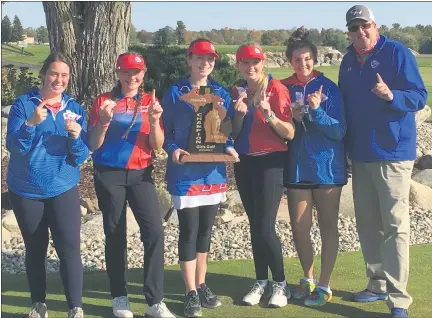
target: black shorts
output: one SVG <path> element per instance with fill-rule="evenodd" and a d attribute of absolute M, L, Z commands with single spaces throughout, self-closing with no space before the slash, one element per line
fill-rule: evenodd
<path fill-rule="evenodd" d="M 347 184 L 319 184 L 311 182 L 305 181 L 300 181 L 302 182 L 294 183 L 284 183 L 284 187 L 288 189 L 328 189 L 336 187 L 342 187 Z"/>

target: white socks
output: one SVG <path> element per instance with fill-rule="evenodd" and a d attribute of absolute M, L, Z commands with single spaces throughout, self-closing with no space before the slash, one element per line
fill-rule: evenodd
<path fill-rule="evenodd" d="M 313 278 L 308 278 L 304 277 L 303 280 L 310 282 L 308 283 L 316 284 L 316 280 Z"/>
<path fill-rule="evenodd" d="M 318 285 L 317 288 L 319 288 L 324 291 L 325 291 L 330 294 L 332 293 L 331 289 L 329 287 Z"/>

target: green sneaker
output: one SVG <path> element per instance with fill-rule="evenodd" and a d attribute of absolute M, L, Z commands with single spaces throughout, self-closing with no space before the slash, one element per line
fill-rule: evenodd
<path fill-rule="evenodd" d="M 295 287 L 291 292 L 293 298 L 299 300 L 304 299 L 310 295 L 315 288 L 316 286 L 315 284 L 304 279 L 301 279 L 298 286 Z"/>
<path fill-rule="evenodd" d="M 306 306 L 315 307 L 321 306 L 325 304 L 330 301 L 332 297 L 332 293 L 331 292 L 329 293 L 325 291 L 320 288 L 315 288 L 315 289 L 305 300 L 305 304 Z"/>

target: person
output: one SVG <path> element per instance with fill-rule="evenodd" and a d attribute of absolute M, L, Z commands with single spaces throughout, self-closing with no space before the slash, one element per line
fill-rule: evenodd
<path fill-rule="evenodd" d="M 260 46 L 254 42 L 250 42 L 239 47 L 236 53 L 236 65 L 243 78 L 232 90 L 232 97 L 235 101 L 235 115 L 233 123 L 233 135 L 235 139 L 235 148 L 239 154 L 240 162 L 234 164 L 235 179 L 242 202 L 249 220 L 253 257 L 255 266 L 256 280 L 251 290 L 243 297 L 242 302 L 246 305 L 257 305 L 267 289 L 271 296 L 268 303 L 268 307 L 281 307 L 286 306 L 290 293 L 286 286 L 281 246 L 275 230 L 275 222 L 283 191 L 283 172 L 285 153 L 287 149 L 285 139 L 290 139 L 294 137 L 295 128 L 292 122 L 290 106 L 290 98 L 288 90 L 282 83 L 263 71 L 265 60 L 265 56 Z M 268 285 L 268 267 L 273 275 L 273 283 L 271 289 Z"/>
<path fill-rule="evenodd" d="M 33 305 L 28 317 L 33 318 L 48 317 L 46 298 L 46 271 L 45 264 L 49 238 L 49 228 L 60 262 L 60 275 L 62 280 L 69 309 L 68 318 L 84 317 L 82 304 L 83 269 L 80 252 L 80 231 L 81 221 L 80 200 L 77 187 L 80 177 L 80 165 L 89 157 L 89 150 L 82 138 L 87 129 L 86 114 L 82 106 L 65 92 L 69 82 L 71 64 L 67 57 L 61 53 L 51 53 L 45 60 L 39 73 L 43 87 L 33 89 L 18 97 L 12 106 L 8 119 L 6 139 L 6 147 L 10 154 L 6 183 L 9 190 L 9 198 L 24 241 L 26 252 L 25 258 L 27 278 Z"/>
<path fill-rule="evenodd" d="M 416 155 L 416 135 L 415 112 L 423 108 L 427 99 L 427 93 L 414 56 L 403 44 L 379 34 L 374 15 L 369 8 L 361 5 L 355 5 L 347 11 L 346 18 L 348 33 L 352 43 L 342 61 L 339 73 L 339 85 L 346 109 L 347 131 L 346 145 L 348 154 L 352 162 L 353 193 L 355 213 L 358 233 L 369 282 L 366 289 L 354 295 L 354 301 L 367 302 L 384 299 L 388 296 L 387 304 L 391 311 L 392 317 L 408 317 L 408 307 L 413 301 L 406 288 L 408 279 L 409 265 L 410 220 L 409 215 L 409 197 L 411 173 Z"/>
<path fill-rule="evenodd" d="M 99 95 L 93 103 L 89 120 L 89 142 L 94 164 L 94 183 L 99 206 L 102 212 L 105 237 L 105 254 L 107 273 L 109 278 L 113 312 L 115 317 L 133 317 L 127 294 L 126 282 L 127 260 L 126 212 L 128 203 L 140 228 L 141 240 L 144 246 L 144 284 L 143 291 L 148 305 L 146 315 L 152 317 L 173 317 L 163 300 L 164 264 L 164 235 L 158 198 L 152 176 L 152 159 L 155 149 L 161 149 L 164 139 L 161 118 L 162 109 L 154 93 L 150 94 L 144 92 L 144 76 L 147 68 L 144 58 L 136 52 L 128 52 L 118 56 L 116 64 L 117 85 L 109 92 Z"/>
<path fill-rule="evenodd" d="M 179 261 L 186 289 L 186 294 L 184 304 L 184 316 L 189 317 L 202 316 L 201 308 L 215 308 L 221 305 L 221 301 L 210 289 L 206 284 L 207 261 L 210 248 L 211 230 L 221 202 L 226 200 L 227 183 L 225 162 L 194 162 L 182 163 L 182 156 L 188 156 L 187 147 L 195 113 L 193 106 L 180 98 L 185 94 L 202 86 L 211 86 L 214 90 L 214 94 L 223 99 L 223 104 L 217 104 L 218 109 L 225 109 L 227 118 L 231 118 L 234 112 L 230 96 L 226 89 L 210 77 L 215 65 L 215 61 L 219 56 L 212 42 L 205 39 L 198 39 L 191 42 L 187 50 L 186 57 L 187 64 L 190 69 L 190 74 L 171 86 L 165 94 L 162 101 L 165 136 L 164 148 L 169 155 L 167 163 L 166 173 L 167 189 L 170 194 L 179 219 L 179 234 L 178 245 Z M 225 151 L 234 157 L 238 157 L 233 147 L 232 139 L 228 138 Z"/>
<path fill-rule="evenodd" d="M 295 299 L 305 299 L 305 306 L 320 306 L 331 300 L 332 294 L 329 284 L 332 271 L 336 260 L 338 249 L 338 215 L 342 186 L 347 183 L 343 138 L 346 131 L 346 126 L 343 101 L 337 85 L 318 71 L 314 70 L 314 65 L 317 61 L 317 47 L 309 40 L 309 32 L 302 26 L 294 32 L 288 41 L 286 55 L 294 69 L 295 73 L 281 82 L 288 87 L 292 101 L 294 122 L 296 126 L 296 133 L 294 138 L 289 144 L 288 157 L 284 173 L 284 183 L 287 188 L 287 193 L 290 217 L 294 240 L 296 248 L 305 277 L 300 280 L 299 285 L 291 293 Z M 313 250 L 310 233 L 312 225 L 312 208 L 315 203 L 316 207 L 322 241 L 321 268 L 318 286 L 314 278 L 313 265 Z"/>

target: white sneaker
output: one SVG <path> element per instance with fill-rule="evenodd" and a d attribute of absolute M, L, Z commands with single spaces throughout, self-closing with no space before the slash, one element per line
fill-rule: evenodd
<path fill-rule="evenodd" d="M 287 305 L 287 301 L 290 296 L 290 292 L 288 290 L 289 296 L 287 294 L 287 289 L 276 282 L 273 282 L 272 289 L 272 294 L 269 300 L 268 307 L 273 308 L 279 308 L 283 307 Z"/>
<path fill-rule="evenodd" d="M 175 317 L 169 310 L 166 306 L 166 304 L 162 301 L 152 306 L 148 306 L 145 314 L 145 318 L 175 318 Z"/>
<path fill-rule="evenodd" d="M 113 314 L 115 317 L 122 318 L 133 318 L 133 314 L 130 307 L 129 301 L 127 296 L 118 296 L 120 297 L 115 297 L 112 301 Z"/>
<path fill-rule="evenodd" d="M 34 302 L 31 310 L 28 315 L 28 318 L 48 318 L 48 315 L 46 303 Z"/>
<path fill-rule="evenodd" d="M 251 306 L 255 305 L 259 303 L 265 291 L 265 286 L 263 286 L 257 282 L 252 286 L 252 288 L 248 294 L 247 294 L 243 297 L 242 302 L 246 305 Z"/>
<path fill-rule="evenodd" d="M 68 318 L 84 318 L 84 314 L 82 308 L 80 307 L 75 307 L 69 311 L 68 314 Z"/>

